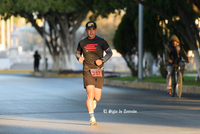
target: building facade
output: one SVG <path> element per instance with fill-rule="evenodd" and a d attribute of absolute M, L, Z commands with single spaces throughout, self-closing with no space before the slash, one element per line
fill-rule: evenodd
<path fill-rule="evenodd" d="M 14 19 L 13 15 L 10 19 L 6 20 L 0 20 L 0 51 L 4 50 L 8 48 L 10 48 L 11 44 L 11 39 L 10 34 L 13 30 L 14 24 L 13 25 L 14 20 L 12 19 Z"/>

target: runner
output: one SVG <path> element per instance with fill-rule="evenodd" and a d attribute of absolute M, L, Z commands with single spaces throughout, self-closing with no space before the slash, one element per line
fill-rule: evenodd
<path fill-rule="evenodd" d="M 101 100 L 102 89 L 104 82 L 104 76 L 103 65 L 112 55 L 112 51 L 108 44 L 104 39 L 97 36 L 96 34 L 97 30 L 97 26 L 95 22 L 94 21 L 90 21 L 86 23 L 86 28 L 85 30 L 87 34 L 87 37 L 80 41 L 77 48 L 76 57 L 79 62 L 79 63 L 83 63 L 83 72 L 84 88 L 86 89 L 87 93 L 87 97 L 86 104 L 90 117 L 90 125 L 97 125 L 97 123 L 94 116 L 94 110 L 96 107 L 97 101 Z M 105 57 L 103 54 L 104 50 L 106 53 Z"/>

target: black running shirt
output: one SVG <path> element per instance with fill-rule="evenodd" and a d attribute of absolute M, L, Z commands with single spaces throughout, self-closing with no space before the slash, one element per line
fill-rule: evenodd
<path fill-rule="evenodd" d="M 99 67 L 95 63 L 96 60 L 99 59 L 103 58 L 103 52 L 107 50 L 108 48 L 109 50 L 109 46 L 108 44 L 104 39 L 97 36 L 93 39 L 88 39 L 87 37 L 80 41 L 78 45 L 77 52 L 78 53 L 83 54 L 83 55 L 85 59 L 83 63 L 83 70 L 86 71 L 90 70 L 91 69 L 98 69 L 102 67 L 103 65 Z"/>

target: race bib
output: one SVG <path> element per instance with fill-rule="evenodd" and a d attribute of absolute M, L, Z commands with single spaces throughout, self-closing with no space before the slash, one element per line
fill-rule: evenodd
<path fill-rule="evenodd" d="M 102 70 L 100 69 L 91 69 L 90 72 L 93 78 L 94 77 L 102 77 Z"/>

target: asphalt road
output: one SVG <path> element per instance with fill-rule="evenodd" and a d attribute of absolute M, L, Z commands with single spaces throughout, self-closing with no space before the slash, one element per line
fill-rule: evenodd
<path fill-rule="evenodd" d="M 107 134 L 111 133 L 142 134 L 200 134 L 200 96 L 194 95 L 184 94 L 181 99 L 169 97 L 166 92 L 140 89 L 121 88 L 117 87 L 104 86 L 102 97 L 95 110 L 95 116 L 99 126 L 94 127 L 89 125 L 89 116 L 85 105 L 86 95 L 85 89 L 83 89 L 82 78 L 41 78 L 31 77 L 26 74 L 0 74 L 0 134 L 57 134 L 80 133 L 103 133 Z"/>

